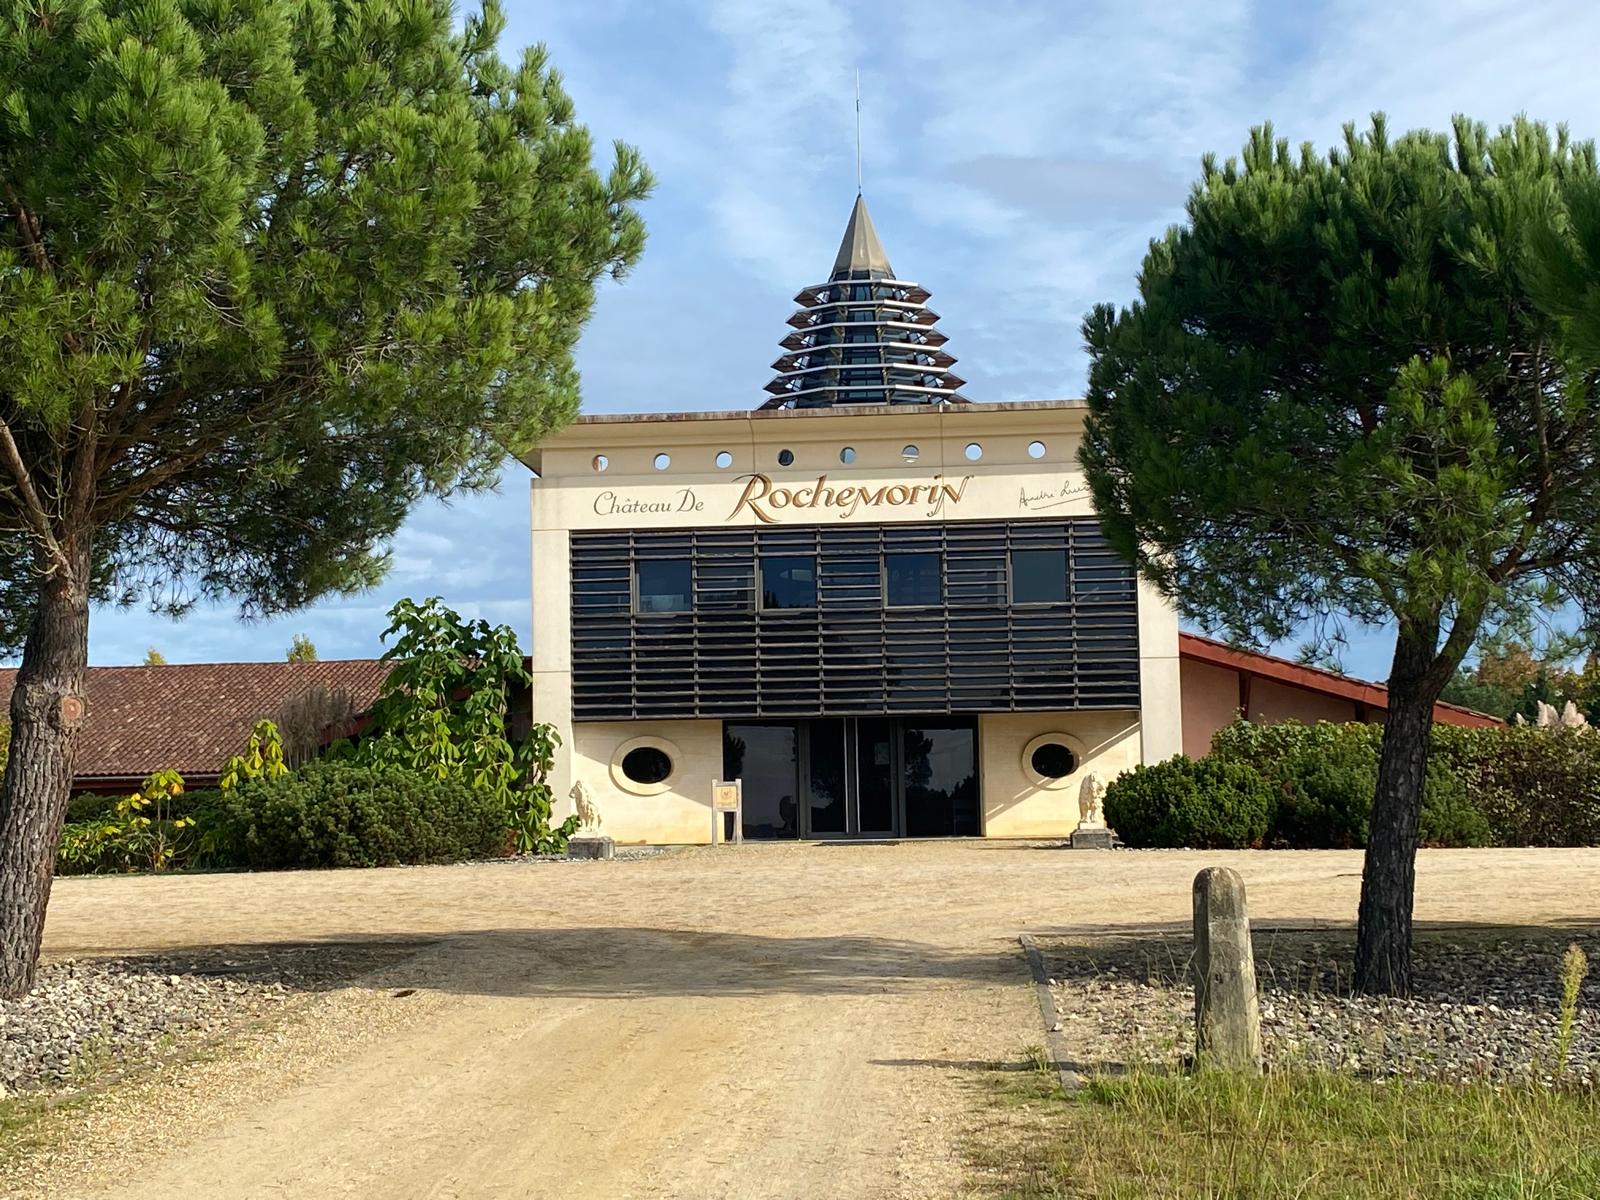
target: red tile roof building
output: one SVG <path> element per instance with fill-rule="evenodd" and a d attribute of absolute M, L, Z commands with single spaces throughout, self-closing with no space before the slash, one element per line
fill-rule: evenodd
<path fill-rule="evenodd" d="M 226 760 L 243 749 L 256 720 L 273 717 L 283 703 L 316 687 L 347 692 L 357 712 L 367 709 L 376 697 L 390 667 L 376 658 L 306 662 L 258 662 L 89 667 L 86 679 L 88 717 L 78 754 L 74 791 L 118 791 L 132 788 L 157 769 L 177 769 L 191 787 L 213 786 Z M 0 713 L 8 712 L 17 669 L 0 667 Z"/>

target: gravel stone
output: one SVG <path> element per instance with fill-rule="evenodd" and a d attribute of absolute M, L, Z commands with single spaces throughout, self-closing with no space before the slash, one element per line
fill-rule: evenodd
<path fill-rule="evenodd" d="M 1263 1047 L 1267 1065 L 1336 1070 L 1371 1078 L 1405 1076 L 1455 1082 L 1518 1079 L 1600 1086 L 1600 937 L 1531 932 L 1525 937 L 1422 933 L 1415 942 L 1415 994 L 1407 999 L 1359 996 L 1350 990 L 1349 965 L 1353 960 L 1354 932 L 1257 929 L 1254 940 L 1260 995 Z M 1167 1065 L 1193 1058 L 1193 990 L 1188 980 L 1189 934 L 1155 933 L 1150 935 L 1041 940 L 1067 1045 L 1086 1066 Z M 1566 947 L 1580 944 L 1592 964 L 1580 994 L 1570 1054 L 1562 1072 L 1556 1064 L 1560 995 L 1559 964 Z"/>
<path fill-rule="evenodd" d="M 70 1092 L 88 1087 L 107 1072 L 126 1069 L 137 1062 L 173 1058 L 189 1052 L 196 1044 L 258 1017 L 292 995 L 342 986 L 358 975 L 414 951 L 414 944 L 389 943 L 364 946 L 339 945 L 201 952 L 180 957 L 58 960 L 41 964 L 34 989 L 21 999 L 0 1001 L 0 1099 L 26 1094 Z"/>

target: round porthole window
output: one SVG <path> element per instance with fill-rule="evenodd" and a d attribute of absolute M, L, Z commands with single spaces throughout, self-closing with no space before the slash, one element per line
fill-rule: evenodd
<path fill-rule="evenodd" d="M 902 457 L 905 462 L 914 462 L 920 457 L 920 449 L 914 444 L 906 444 L 902 450 Z"/>
<path fill-rule="evenodd" d="M 720 451 L 715 458 L 715 463 L 718 468 L 725 469 L 731 466 L 733 461 L 733 457 L 731 453 L 727 451 Z"/>
<path fill-rule="evenodd" d="M 839 455 L 841 463 L 846 464 L 852 464 L 856 458 L 856 452 L 854 448 L 848 446 L 841 449 Z"/>
<path fill-rule="evenodd" d="M 653 785 L 665 782 L 672 773 L 672 760 L 664 750 L 655 746 L 640 746 L 626 753 L 621 760 L 622 773 L 633 783 L 641 785 Z"/>
<path fill-rule="evenodd" d="M 1030 457 L 1037 460 L 1043 458 L 1046 452 L 1045 444 L 1041 441 L 1034 440 L 1028 444 L 1027 451 Z"/>
<path fill-rule="evenodd" d="M 1035 736 L 1023 747 L 1019 765 L 1023 773 L 1037 787 L 1048 789 L 1071 789 L 1073 778 L 1083 765 L 1086 750 L 1077 738 L 1060 731 L 1052 731 Z"/>
<path fill-rule="evenodd" d="M 606 470 L 610 464 L 607 456 L 603 454 L 597 454 L 592 461 L 592 467 L 597 472 L 602 472 Z"/>
<path fill-rule="evenodd" d="M 647 735 L 630 739 L 616 746 L 609 762 L 609 779 L 619 790 L 636 796 L 654 796 L 670 791 L 683 756 L 680 748 L 668 739 Z"/>
<path fill-rule="evenodd" d="M 792 450 L 786 448 L 779 451 L 777 458 L 779 465 L 787 467 L 794 463 L 795 457 Z"/>
<path fill-rule="evenodd" d="M 974 442 L 968 444 L 965 448 L 965 457 L 970 461 L 976 461 L 982 458 L 983 448 L 979 443 Z"/>
<path fill-rule="evenodd" d="M 654 467 L 658 470 L 664 470 L 668 468 L 670 464 L 670 456 L 666 453 L 662 452 L 657 454 L 654 458 Z"/>
<path fill-rule="evenodd" d="M 1071 775 L 1076 768 L 1076 757 L 1070 748 L 1058 742 L 1045 742 L 1034 749 L 1030 757 L 1030 765 L 1035 773 L 1046 779 L 1060 779 Z"/>

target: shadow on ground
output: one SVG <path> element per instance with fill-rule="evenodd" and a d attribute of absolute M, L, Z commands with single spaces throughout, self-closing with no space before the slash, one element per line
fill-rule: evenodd
<path fill-rule="evenodd" d="M 604 998 L 781 994 L 838 995 L 882 994 L 951 986 L 1024 983 L 1028 974 L 1016 949 L 999 946 L 992 954 L 956 952 L 926 943 L 873 937 L 783 937 L 622 927 L 537 929 L 489 929 L 438 936 L 399 932 L 380 936 L 360 934 L 318 940 L 241 945 L 206 945 L 148 955 L 119 955 L 117 960 L 175 974 L 238 974 L 270 980 L 278 968 L 293 965 L 297 976 L 311 976 L 323 987 L 358 981 L 396 989 L 430 989 L 459 994 Z M 324 960 L 322 970 L 308 971 L 307 963 Z"/>

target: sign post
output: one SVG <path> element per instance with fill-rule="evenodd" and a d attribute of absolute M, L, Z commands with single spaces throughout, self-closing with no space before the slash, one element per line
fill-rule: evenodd
<path fill-rule="evenodd" d="M 726 781 L 714 779 L 712 783 L 712 820 L 711 843 L 715 847 L 721 838 L 724 813 L 730 812 L 734 813 L 732 842 L 742 844 L 742 780 Z"/>

